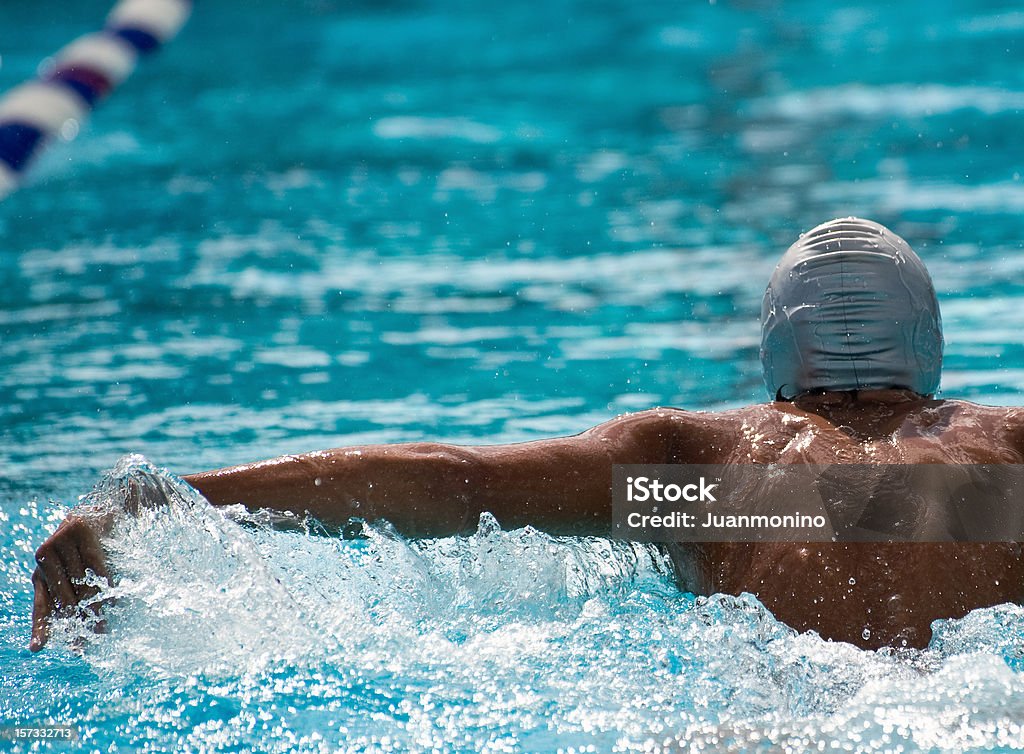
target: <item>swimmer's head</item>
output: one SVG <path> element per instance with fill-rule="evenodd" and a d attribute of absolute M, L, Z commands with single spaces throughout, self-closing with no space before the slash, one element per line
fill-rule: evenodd
<path fill-rule="evenodd" d="M 763 300 L 761 357 L 765 384 L 772 398 L 790 399 L 808 391 L 849 391 L 871 389 L 908 389 L 926 397 L 935 393 L 939 384 L 943 345 L 940 315 L 932 282 L 924 265 L 905 240 L 878 223 L 852 217 L 827 222 L 802 235 L 783 256 L 773 274 Z"/>

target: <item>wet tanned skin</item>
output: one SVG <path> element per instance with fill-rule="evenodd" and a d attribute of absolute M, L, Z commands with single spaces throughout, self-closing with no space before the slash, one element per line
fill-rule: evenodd
<path fill-rule="evenodd" d="M 925 647 L 931 637 L 931 622 L 940 618 L 961 617 L 974 608 L 1024 600 L 1024 559 L 1017 543 L 933 543 L 763 544 L 735 543 L 677 547 L 673 553 L 682 586 L 698 593 L 754 593 L 779 619 L 799 630 L 814 630 L 826 638 L 849 642 L 868 649 L 889 646 Z M 741 426 L 724 430 L 734 445 L 717 445 L 701 462 L 730 463 L 996 464 L 1021 462 L 1022 410 L 979 406 L 965 402 L 925 400 L 904 391 L 872 391 L 854 400 L 847 394 L 830 394 L 784 403 L 750 407 L 721 416 L 735 418 Z"/>
<path fill-rule="evenodd" d="M 817 395 L 712 414 L 663 408 L 619 417 L 576 436 L 509 445 L 467 447 L 428 443 L 342 448 L 270 460 L 184 477 L 215 505 L 239 503 L 251 507 L 312 514 L 325 522 L 344 524 L 351 518 L 386 519 L 409 538 L 472 532 L 482 511 L 492 512 L 505 529 L 530 525 L 557 535 L 609 535 L 612 515 L 611 480 L 613 464 L 670 463 L 705 464 L 793 463 L 814 464 L 995 464 L 1024 462 L 1024 409 L 986 407 L 964 402 L 930 400 L 900 389 Z M 1024 559 L 1017 544 L 988 543 L 824 544 L 684 544 L 671 550 L 681 588 L 701 594 L 752 592 L 787 625 L 865 647 L 927 645 L 932 620 L 962 616 L 974 608 L 1024 600 Z M 41 649 L 47 638 L 47 617 L 77 599 L 66 582 L 85 567 L 106 568 L 89 527 L 74 513 L 38 551 L 32 649 Z M 63 571 L 54 561 L 67 563 L 71 552 L 74 571 Z"/>

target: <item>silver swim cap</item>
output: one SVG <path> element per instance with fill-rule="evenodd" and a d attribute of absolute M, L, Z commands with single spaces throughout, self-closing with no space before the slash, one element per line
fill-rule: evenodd
<path fill-rule="evenodd" d="M 904 240 L 880 224 L 852 217 L 827 222 L 809 231 L 787 250 L 774 272 L 763 300 L 761 357 L 766 388 L 772 397 L 790 398 L 812 390 L 844 391 L 864 389 L 906 388 L 922 395 L 933 395 L 939 386 L 943 344 L 940 314 L 932 282 L 924 264 Z"/>

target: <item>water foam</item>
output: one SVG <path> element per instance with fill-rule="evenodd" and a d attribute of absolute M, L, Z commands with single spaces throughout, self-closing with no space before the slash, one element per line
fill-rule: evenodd
<path fill-rule="evenodd" d="M 530 528 L 506 532 L 486 513 L 473 536 L 409 542 L 384 523 L 364 527 L 365 539 L 345 540 L 328 535 L 317 522 L 246 511 L 214 508 L 178 478 L 130 456 L 88 498 L 94 504 L 120 506 L 128 491 L 144 502 L 137 515 L 121 515 L 106 545 L 118 582 L 105 593 L 110 632 L 90 639 L 83 655 L 107 696 L 85 713 L 86 728 L 100 738 L 114 723 L 134 741 L 182 741 L 200 747 L 257 745 L 266 750 L 424 751 L 439 747 L 470 751 L 545 750 L 592 745 L 601 751 L 642 751 L 689 744 L 724 749 L 763 749 L 818 743 L 862 750 L 890 750 L 901 743 L 913 748 L 1024 745 L 1021 659 L 1024 642 L 1024 609 L 1008 605 L 974 612 L 962 621 L 939 621 L 929 650 L 868 652 L 797 632 L 780 623 L 751 595 L 695 598 L 675 591 L 665 559 L 646 546 L 598 539 L 553 538 Z M 65 640 L 84 635 L 65 628 Z"/>

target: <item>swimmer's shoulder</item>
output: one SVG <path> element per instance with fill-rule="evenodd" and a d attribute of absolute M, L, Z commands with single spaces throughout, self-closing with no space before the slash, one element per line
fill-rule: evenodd
<path fill-rule="evenodd" d="M 685 410 L 680 408 L 663 406 L 620 416 L 615 421 L 625 427 L 644 445 L 651 447 L 657 446 L 664 463 L 720 463 L 740 435 L 745 422 L 744 412 L 751 407 L 718 412 Z"/>
<path fill-rule="evenodd" d="M 936 405 L 934 409 L 943 419 L 952 432 L 972 432 L 1002 441 L 1024 458 L 1024 407 L 1016 406 L 991 406 L 960 400 L 933 401 Z"/>
<path fill-rule="evenodd" d="M 906 415 L 900 434 L 909 442 L 930 441 L 939 445 L 961 463 L 1024 463 L 1024 408 L 985 405 L 963 400 L 947 400 L 931 399 L 924 402 Z"/>
<path fill-rule="evenodd" d="M 929 399 L 922 402 L 910 416 L 915 420 L 924 417 L 934 420 L 938 420 L 950 427 L 973 427 L 988 431 L 1014 433 L 1024 430 L 1024 407 L 1014 406 L 993 406 L 955 399 Z"/>

